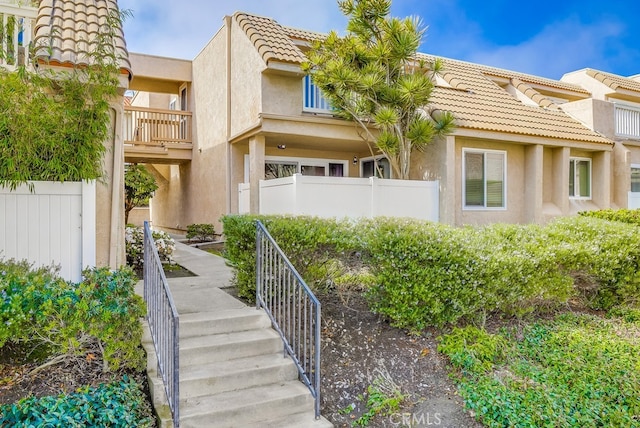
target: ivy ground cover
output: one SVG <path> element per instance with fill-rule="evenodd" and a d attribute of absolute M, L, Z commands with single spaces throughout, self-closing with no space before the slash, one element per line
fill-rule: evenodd
<path fill-rule="evenodd" d="M 520 330 L 511 328 L 492 334 L 474 327 L 457 328 L 442 338 L 438 349 L 449 357 L 455 369 L 453 377 L 466 404 L 487 427 L 640 427 L 640 318 L 637 311 L 627 311 L 609 319 L 592 315 L 565 313 L 550 321 L 540 321 L 529 324 Z"/>

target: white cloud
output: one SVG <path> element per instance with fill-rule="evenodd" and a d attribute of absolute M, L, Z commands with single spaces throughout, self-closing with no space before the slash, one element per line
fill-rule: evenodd
<path fill-rule="evenodd" d="M 273 18 L 281 24 L 316 31 L 325 32 L 331 29 L 343 29 L 347 22 L 338 9 L 337 3 L 327 0 L 284 0 L 272 1 L 238 0 L 231 2 L 223 0 L 192 0 L 185 2 L 174 0 L 119 0 L 119 7 L 124 10 L 131 10 L 134 16 L 125 22 L 125 33 L 129 51 L 189 59 L 193 59 L 222 25 L 224 16 L 240 11 Z"/>

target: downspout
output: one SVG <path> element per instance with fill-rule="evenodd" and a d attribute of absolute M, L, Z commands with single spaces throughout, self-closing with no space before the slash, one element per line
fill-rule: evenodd
<path fill-rule="evenodd" d="M 232 199 L 231 195 L 232 187 L 232 160 L 230 143 L 231 133 L 231 35 L 232 27 L 231 29 L 232 20 L 231 16 L 225 16 L 225 24 L 227 28 L 226 61 L 226 141 L 227 185 L 226 198 L 227 196 L 226 207 L 226 214 L 231 214 L 231 203 Z"/>
<path fill-rule="evenodd" d="M 122 206 L 120 196 L 123 186 L 121 180 L 122 166 L 124 162 L 124 157 L 122 152 L 123 144 L 120 143 L 121 133 L 117 131 L 122 125 L 121 121 L 123 114 L 123 110 L 122 106 L 112 103 L 111 107 L 115 115 L 114 120 L 113 155 L 112 184 L 111 217 L 110 226 L 110 241 L 109 264 L 111 269 L 118 269 L 118 248 L 122 238 L 121 235 L 123 231 L 120 229 Z"/>

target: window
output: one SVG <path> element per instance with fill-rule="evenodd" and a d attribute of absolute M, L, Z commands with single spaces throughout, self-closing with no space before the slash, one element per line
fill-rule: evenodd
<path fill-rule="evenodd" d="M 506 152 L 496 151 L 489 151 L 469 150 L 463 149 L 463 206 L 468 209 L 501 208 L 506 208 Z"/>
<path fill-rule="evenodd" d="M 631 167 L 631 186 L 630 191 L 633 192 L 640 192 L 640 164 L 632 164 Z"/>
<path fill-rule="evenodd" d="M 591 159 L 587 158 L 570 158 L 569 187 L 569 197 L 577 199 L 591 199 Z"/>
<path fill-rule="evenodd" d="M 389 162 L 387 158 L 383 157 L 376 158 L 364 159 L 361 162 L 361 176 L 364 178 L 368 178 L 374 176 L 374 175 L 379 178 L 387 178 L 387 179 L 391 177 L 391 170 Z"/>
<path fill-rule="evenodd" d="M 332 160 L 305 158 L 298 158 L 276 157 L 267 156 L 265 164 L 265 180 L 287 177 L 291 176 L 297 173 L 307 176 L 322 176 L 343 177 L 347 168 L 347 161 Z"/>
<path fill-rule="evenodd" d="M 303 79 L 303 111 L 315 113 L 331 113 L 333 109 L 328 101 L 324 96 L 321 91 L 313 82 L 310 75 L 306 75 Z"/>

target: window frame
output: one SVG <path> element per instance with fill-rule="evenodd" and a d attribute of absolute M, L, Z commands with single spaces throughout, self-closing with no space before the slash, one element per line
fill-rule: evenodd
<path fill-rule="evenodd" d="M 349 177 L 349 161 L 341 159 L 313 158 L 278 156 L 273 156 L 267 155 L 265 158 L 265 168 L 267 163 L 296 164 L 296 173 L 302 173 L 301 170 L 302 166 L 316 166 L 325 168 L 325 176 L 330 177 L 330 164 L 338 164 L 342 165 L 343 177 Z M 245 153 L 245 178 L 244 176 L 245 182 L 249 182 L 249 155 Z"/>
<path fill-rule="evenodd" d="M 633 183 L 632 179 L 633 173 L 632 169 L 633 170 L 635 169 L 640 171 L 640 164 L 636 163 L 631 163 L 630 168 L 631 171 L 630 172 L 631 179 L 629 191 L 633 193 L 639 193 L 640 193 L 640 191 L 636 192 L 633 191 L 632 189 Z"/>
<path fill-rule="evenodd" d="M 571 156 L 569 159 L 570 163 L 569 169 L 570 181 L 571 179 L 571 162 L 574 162 L 574 175 L 573 179 L 574 187 L 574 195 L 571 194 L 570 182 L 569 185 L 569 199 L 574 200 L 592 200 L 593 194 L 593 162 L 592 158 L 575 156 Z M 589 167 L 588 171 L 589 189 L 589 196 L 580 196 L 579 179 L 578 175 L 578 170 L 575 166 L 575 161 L 584 161 L 588 162 Z M 578 185 L 577 191 L 576 193 L 576 187 Z M 578 196 L 575 194 L 578 193 Z"/>
<path fill-rule="evenodd" d="M 463 148 L 462 151 L 461 176 L 462 188 L 462 207 L 463 211 L 507 211 L 507 184 L 508 179 L 507 166 L 507 151 L 502 150 L 467 148 Z M 466 196 L 467 175 L 466 162 L 467 164 L 466 153 L 483 154 L 483 195 L 484 205 L 467 205 Z M 487 206 L 487 181 L 486 176 L 487 168 L 486 155 L 488 154 L 498 154 L 502 155 L 502 206 L 496 207 Z"/>
<path fill-rule="evenodd" d="M 370 162 L 374 162 L 374 170 L 375 168 L 375 164 L 382 160 L 386 160 L 388 165 L 388 177 L 378 177 L 382 179 L 392 179 L 394 178 L 392 169 L 390 164 L 386 156 L 382 155 L 375 156 L 371 156 L 362 158 L 359 159 L 359 177 L 364 178 L 370 178 L 364 176 L 364 164 Z M 375 176 L 377 177 L 377 174 Z"/>

